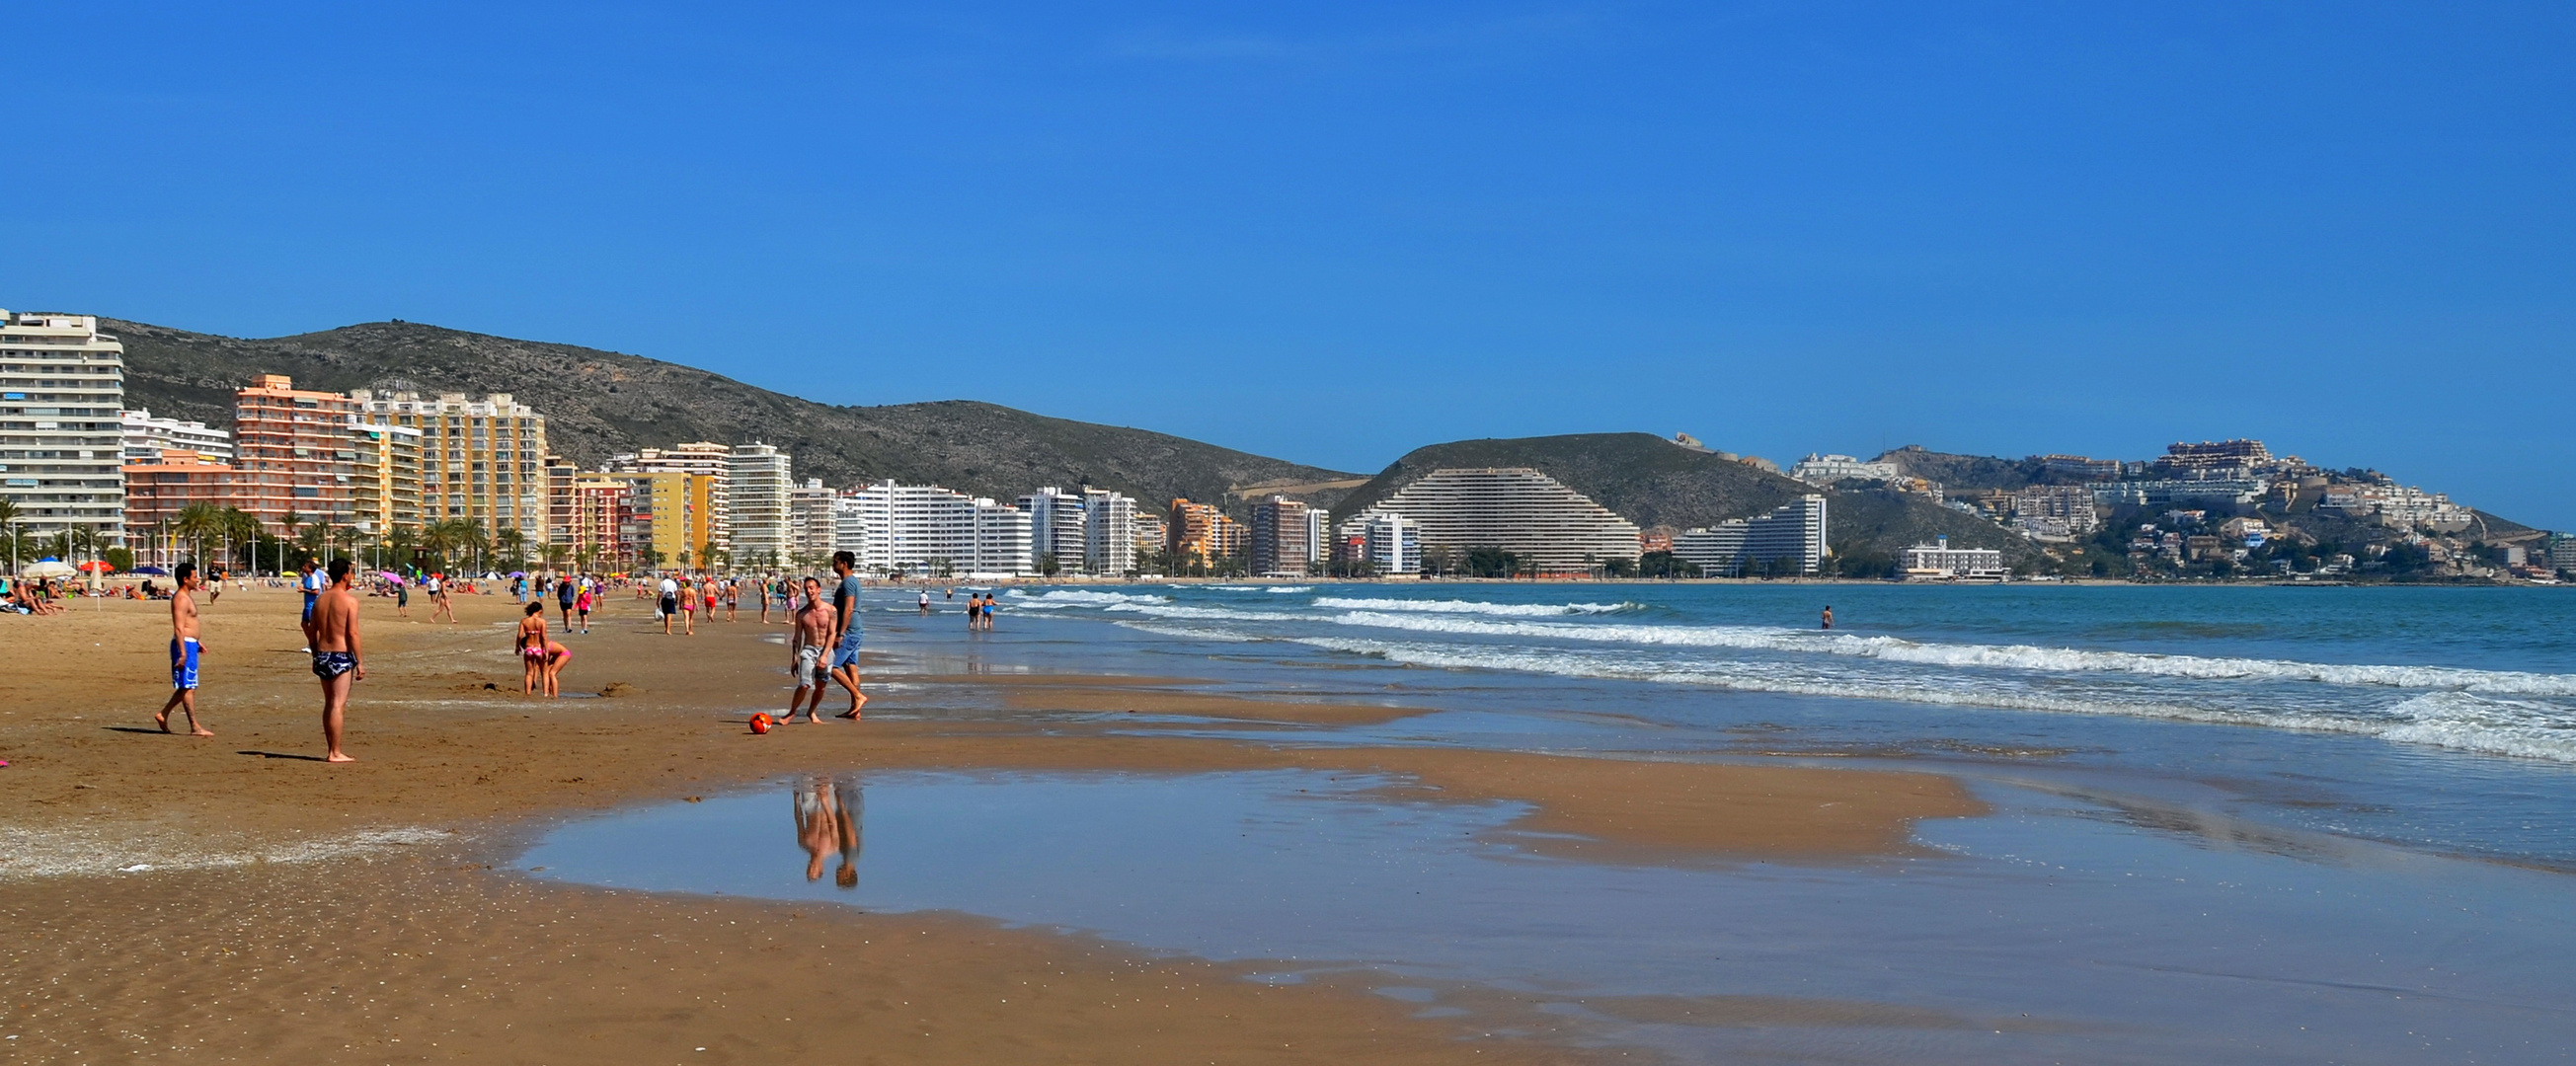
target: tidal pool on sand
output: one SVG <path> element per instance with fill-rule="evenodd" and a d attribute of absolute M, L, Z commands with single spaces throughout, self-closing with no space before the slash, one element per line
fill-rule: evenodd
<path fill-rule="evenodd" d="M 1923 853 L 1829 867 L 1740 860 L 1669 866 L 1614 865 L 1534 855 L 1513 843 L 1519 804 L 1419 802 L 1390 797 L 1381 778 L 1310 770 L 1159 775 L 886 773 L 842 776 L 603 815 L 559 826 L 519 860 L 535 876 L 613 887 L 846 903 L 875 911 L 949 910 L 1102 936 L 1141 948 L 1225 960 L 1276 960 L 1275 974 L 1361 966 L 1385 973 L 1389 994 L 1443 1001 L 1480 987 L 1565 1003 L 1601 1037 L 1703 1062 L 1761 1053 L 1831 1061 L 2345 1062 L 2560 1061 L 2576 1052 L 2576 929 L 2566 877 L 2340 840 L 2320 850 L 2238 850 L 2146 827 L 2063 796 L 1986 787 L 1995 816 L 1922 823 Z M 1847 1012 L 1802 1025 L 1793 1011 L 1702 1025 L 1570 1003 L 1650 996 L 1767 997 L 1892 1005 L 1913 1021 L 1854 1022 Z"/>

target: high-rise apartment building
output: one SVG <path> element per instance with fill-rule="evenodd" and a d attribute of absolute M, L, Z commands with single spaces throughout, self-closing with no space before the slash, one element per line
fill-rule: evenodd
<path fill-rule="evenodd" d="M 423 434 L 416 427 L 359 423 L 347 427 L 352 452 L 351 473 L 353 524 L 365 537 L 384 537 L 397 527 L 416 528 L 422 525 Z"/>
<path fill-rule="evenodd" d="M 570 547 L 573 543 L 574 481 L 581 472 L 575 464 L 561 456 L 547 455 L 542 461 L 546 507 L 544 544 Z"/>
<path fill-rule="evenodd" d="M 1250 573 L 1259 576 L 1306 576 L 1312 555 L 1311 508 L 1306 504 L 1277 494 L 1255 503 L 1251 528 L 1251 550 Z"/>
<path fill-rule="evenodd" d="M 1048 486 L 1018 498 L 1016 507 L 1028 515 L 1031 529 L 1033 565 L 1042 573 L 1053 563 L 1059 573 L 1087 573 L 1087 526 L 1084 496 L 1065 493 L 1055 486 Z"/>
<path fill-rule="evenodd" d="M 279 525 L 291 514 L 304 523 L 325 522 L 337 526 L 355 525 L 354 471 L 356 452 L 349 430 L 359 405 L 352 397 L 336 393 L 296 389 L 290 376 L 262 374 L 256 383 L 237 390 L 235 416 L 235 463 L 245 495 L 242 508 L 264 524 Z"/>
<path fill-rule="evenodd" d="M 704 478 L 673 472 L 640 473 L 619 471 L 576 475 L 576 484 L 614 481 L 627 486 L 621 502 L 625 510 L 616 537 L 626 560 L 634 566 L 677 566 L 702 569 L 709 564 L 702 557 L 707 536 L 704 522 L 698 519 L 707 488 Z"/>
<path fill-rule="evenodd" d="M 567 499 L 567 539 L 561 542 L 570 552 L 570 565 L 577 570 L 612 571 L 641 568 L 651 561 L 643 550 L 651 546 L 650 527 L 639 529 L 633 511 L 632 500 L 636 486 L 634 475 L 586 474 L 575 475 Z M 667 556 L 660 562 L 666 565 L 676 560 Z"/>
<path fill-rule="evenodd" d="M 1084 571 L 1092 576 L 1119 577 L 1135 571 L 1139 534 L 1135 499 L 1111 491 L 1085 488 L 1084 493 Z"/>
<path fill-rule="evenodd" d="M 790 519 L 791 457 L 764 442 L 733 446 L 727 460 L 729 531 L 728 559 L 738 568 L 765 570 L 787 565 L 794 548 L 795 537 Z"/>
<path fill-rule="evenodd" d="M 1248 548 L 1248 532 L 1243 525 L 1226 516 L 1215 505 L 1199 504 L 1183 498 L 1172 501 L 1166 525 L 1166 549 L 1175 565 L 1185 565 L 1191 558 L 1203 563 L 1216 563 L 1242 553 Z"/>
<path fill-rule="evenodd" d="M 684 473 L 703 480 L 707 502 L 698 515 L 721 553 L 731 547 L 730 474 L 733 449 L 724 444 L 702 441 L 680 444 L 668 449 L 644 448 L 634 453 L 615 455 L 607 466 L 610 470 L 650 473 L 671 472 Z M 705 541 L 701 539 L 696 550 L 702 554 Z"/>
<path fill-rule="evenodd" d="M 109 543 L 120 541 L 124 530 L 122 467 L 123 347 L 115 336 L 99 333 L 95 316 L 0 312 L 0 496 L 18 507 L 18 531 L 46 536 L 74 529 L 89 529 Z"/>
<path fill-rule="evenodd" d="M 356 390 L 349 396 L 368 422 L 417 429 L 423 434 L 422 519 L 426 524 L 469 518 L 493 536 L 513 530 L 531 544 L 544 542 L 548 525 L 547 476 L 542 466 L 549 454 L 544 417 L 506 393 L 495 393 L 478 400 L 462 392 L 441 393 L 425 398 L 417 392 Z"/>
<path fill-rule="evenodd" d="M 135 551 L 138 563 L 168 568 L 178 562 L 196 560 L 195 545 L 181 540 L 171 526 L 187 507 L 201 503 L 217 508 L 245 507 L 249 500 L 242 473 L 232 466 L 192 452 L 175 449 L 159 449 L 151 460 L 123 465 L 125 543 Z M 221 553 L 216 544 L 205 545 L 209 563 Z"/>
<path fill-rule="evenodd" d="M 1421 545 L 1461 554 L 1477 548 L 1501 548 L 1543 574 L 1585 573 L 1613 559 L 1636 559 L 1639 554 L 1639 529 L 1631 522 L 1541 472 L 1528 468 L 1448 468 L 1435 470 L 1367 508 L 1367 512 L 1401 514 L 1419 523 Z"/>
<path fill-rule="evenodd" d="M 123 462 L 132 464 L 157 462 L 163 450 L 187 451 L 211 462 L 229 463 L 233 456 L 232 436 L 228 431 L 210 427 L 200 421 L 153 417 L 146 408 L 120 411 Z"/>
<path fill-rule="evenodd" d="M 1697 565 L 1707 576 L 1740 576 L 1755 566 L 1805 575 L 1817 573 L 1827 552 L 1827 501 L 1823 495 L 1810 494 L 1758 517 L 1728 520 L 1717 525 L 1685 531 L 1675 536 L 1672 551 L 1676 557 Z"/>
<path fill-rule="evenodd" d="M 860 573 L 882 574 L 892 569 L 890 482 L 858 488 L 836 496 L 833 502 L 834 549 L 851 551 Z"/>
<path fill-rule="evenodd" d="M 1320 573 L 1322 567 L 1332 561 L 1332 540 L 1329 511 L 1323 508 L 1310 506 L 1306 512 L 1308 544 L 1308 560 L 1311 573 Z"/>
<path fill-rule="evenodd" d="M 790 558 L 800 566 L 823 568 L 837 547 L 836 503 L 838 494 L 819 479 L 807 479 L 806 483 L 791 488 L 789 498 L 789 521 L 792 532 Z"/>
<path fill-rule="evenodd" d="M 1367 511 L 1343 523 L 1339 532 L 1346 545 L 1343 555 L 1345 561 L 1363 563 L 1373 572 L 1380 575 L 1417 574 L 1421 571 L 1421 526 L 1408 516 L 1388 512 Z"/>
<path fill-rule="evenodd" d="M 860 488 L 841 498 L 835 508 L 837 545 L 856 554 L 862 569 L 868 572 L 899 571 L 910 575 L 1011 576 L 1033 573 L 1029 514 L 986 498 L 969 497 L 938 486 L 902 486 L 889 480 Z"/>

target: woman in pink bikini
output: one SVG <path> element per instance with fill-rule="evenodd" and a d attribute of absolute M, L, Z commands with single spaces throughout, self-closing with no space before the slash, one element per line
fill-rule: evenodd
<path fill-rule="evenodd" d="M 515 634 L 516 649 L 522 660 L 524 672 L 523 694 L 536 694 L 542 685 L 551 688 L 552 671 L 548 667 L 550 643 L 544 618 L 542 602 L 532 602 L 527 605 Z"/>

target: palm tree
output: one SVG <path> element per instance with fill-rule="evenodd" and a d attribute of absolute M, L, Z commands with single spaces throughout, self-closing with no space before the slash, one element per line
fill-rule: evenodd
<path fill-rule="evenodd" d="M 419 540 L 419 548 L 431 560 L 431 568 L 444 571 L 447 554 L 459 546 L 453 523 L 442 521 L 429 523 L 422 528 Z"/>
<path fill-rule="evenodd" d="M 568 554 L 567 546 L 557 543 L 547 543 L 540 547 L 540 556 L 544 566 L 550 571 L 560 572 Z"/>
<path fill-rule="evenodd" d="M 502 530 L 495 538 L 497 547 L 506 563 L 516 569 L 525 569 L 526 536 L 516 528 Z"/>
<path fill-rule="evenodd" d="M 299 547 L 319 565 L 323 560 L 335 528 L 325 516 L 305 527 L 301 536 L 296 538 Z"/>
<path fill-rule="evenodd" d="M 385 539 L 385 545 L 392 555 L 394 569 L 403 570 L 413 565 L 420 550 L 421 531 L 415 526 L 398 524 L 393 526 Z"/>
<path fill-rule="evenodd" d="M 480 562 L 489 554 L 490 536 L 478 521 L 469 517 L 449 520 L 452 527 L 452 534 L 461 549 L 469 549 L 468 562 Z M 484 569 L 480 565 L 475 569 Z"/>
<path fill-rule="evenodd" d="M 18 566 L 18 556 L 20 552 L 20 536 L 18 524 L 22 516 L 19 508 L 12 499 L 0 498 L 0 528 L 5 528 L 11 557 L 10 562 L 10 573 L 14 575 Z"/>
<path fill-rule="evenodd" d="M 219 512 L 215 526 L 207 535 L 219 535 L 225 538 L 228 544 L 238 544 L 246 549 L 248 557 L 247 569 L 255 573 L 257 568 L 258 542 L 264 528 L 255 515 L 236 507 L 228 507 Z M 233 565 L 227 551 L 226 566 Z"/>
<path fill-rule="evenodd" d="M 190 558 L 201 562 L 204 556 L 203 540 L 221 535 L 224 531 L 224 516 L 221 509 L 210 503 L 199 502 L 187 505 L 170 522 L 170 532 L 191 544 Z"/>

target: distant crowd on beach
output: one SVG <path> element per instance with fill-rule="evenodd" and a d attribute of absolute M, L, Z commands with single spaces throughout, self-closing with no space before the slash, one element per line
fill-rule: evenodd
<path fill-rule="evenodd" d="M 784 721 L 822 721 L 821 704 L 836 684 L 850 699 L 837 718 L 860 720 L 865 702 L 860 671 L 862 582 L 852 552 L 835 553 L 828 594 L 820 577 L 722 575 L 676 571 L 654 576 L 513 573 L 506 582 L 522 613 L 513 631 L 513 651 L 523 668 L 523 695 L 560 697 L 562 672 L 575 655 L 563 638 L 591 633 L 592 615 L 611 591 L 630 588 L 637 599 L 651 598 L 664 635 L 695 636 L 698 621 L 738 623 L 745 598 L 751 600 L 761 623 L 787 625 L 789 665 L 797 685 Z M 415 583 L 431 607 L 429 622 L 456 622 L 453 594 L 490 594 L 490 588 L 434 572 L 413 577 L 384 571 L 362 581 L 351 559 L 336 557 L 323 566 L 304 561 L 292 582 L 303 597 L 300 623 L 313 672 L 320 684 L 326 762 L 355 761 L 344 749 L 344 725 L 352 687 L 366 676 L 359 612 L 360 593 L 394 599 L 397 616 L 407 618 Z M 156 726 L 172 733 L 171 714 L 181 714 L 190 736 L 210 737 L 197 703 L 206 651 L 197 600 L 201 592 L 209 603 L 220 595 L 222 575 L 206 575 L 192 563 L 179 563 L 167 590 L 152 590 L 170 602 L 172 692 L 155 716 Z M 970 628 L 990 628 L 990 594 L 970 608 Z M 559 610 L 560 632 L 546 615 L 549 599 Z"/>

